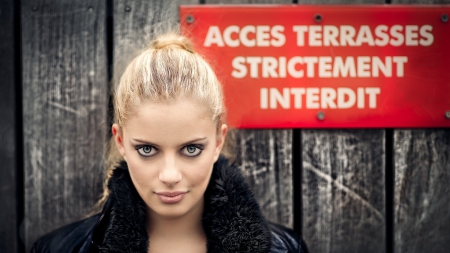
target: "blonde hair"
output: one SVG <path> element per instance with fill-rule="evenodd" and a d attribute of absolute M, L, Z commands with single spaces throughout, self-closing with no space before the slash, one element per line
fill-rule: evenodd
<path fill-rule="evenodd" d="M 113 92 L 114 116 L 114 121 L 121 128 L 126 124 L 127 118 L 131 116 L 135 107 L 145 101 L 171 102 L 181 98 L 190 98 L 200 102 L 208 107 L 211 113 L 211 119 L 216 123 L 218 130 L 223 122 L 225 111 L 221 84 L 210 66 L 200 55 L 195 52 L 191 43 L 187 38 L 174 33 L 170 33 L 161 36 L 156 39 L 129 64 L 126 68 Z M 116 147 L 112 137 L 107 148 L 106 166 L 107 170 L 102 197 L 97 204 L 96 209 L 101 208 L 109 196 L 107 184 L 119 162 L 123 159 Z"/>

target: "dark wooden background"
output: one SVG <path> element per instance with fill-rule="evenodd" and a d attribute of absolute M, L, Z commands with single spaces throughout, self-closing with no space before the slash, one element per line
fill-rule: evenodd
<path fill-rule="evenodd" d="M 103 179 L 102 162 L 103 149 L 108 137 L 109 119 L 108 107 L 109 83 L 113 73 L 120 74 L 127 61 L 156 35 L 177 27 L 179 4 L 259 4 L 263 3 L 300 4 L 449 4 L 450 0 L 370 0 L 323 0 L 319 1 L 247 0 L 220 1 L 214 0 L 141 1 L 131 0 L 21 0 L 1 0 L 0 5 L 0 78 L 0 128 L 3 142 L 0 148 L 0 252 L 29 252 L 32 243 L 40 236 L 58 227 L 86 216 L 99 196 Z M 234 139 L 236 158 L 254 191 L 265 214 L 269 220 L 291 227 L 302 234 L 312 252 L 409 252 L 450 252 L 450 129 L 383 129 L 333 130 L 270 130 L 239 130 Z"/>

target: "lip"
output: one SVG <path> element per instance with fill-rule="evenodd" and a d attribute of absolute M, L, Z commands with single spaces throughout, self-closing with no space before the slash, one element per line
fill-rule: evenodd
<path fill-rule="evenodd" d="M 156 192 L 157 195 L 159 199 L 163 202 L 168 204 L 172 204 L 180 202 L 183 199 L 187 192 L 185 191 L 176 191 L 174 192 Z"/>

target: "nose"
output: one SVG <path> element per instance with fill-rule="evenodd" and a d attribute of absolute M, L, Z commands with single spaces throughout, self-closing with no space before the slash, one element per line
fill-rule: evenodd
<path fill-rule="evenodd" d="M 160 170 L 159 176 L 159 180 L 168 186 L 171 187 L 177 184 L 182 179 L 182 175 L 180 171 L 177 166 L 175 158 L 172 156 L 167 156 L 164 160 L 164 162 Z"/>

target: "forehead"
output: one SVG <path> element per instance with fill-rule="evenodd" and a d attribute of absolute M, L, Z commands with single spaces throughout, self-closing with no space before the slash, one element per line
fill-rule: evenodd
<path fill-rule="evenodd" d="M 124 134 L 131 138 L 142 139 L 154 142 L 176 142 L 187 141 L 194 138 L 202 138 L 215 133 L 216 129 L 215 125 L 211 117 L 211 114 L 206 106 L 194 100 L 184 98 L 168 102 L 163 102 L 147 101 L 136 106 L 133 114 L 129 116 L 125 125 L 123 128 Z"/>

